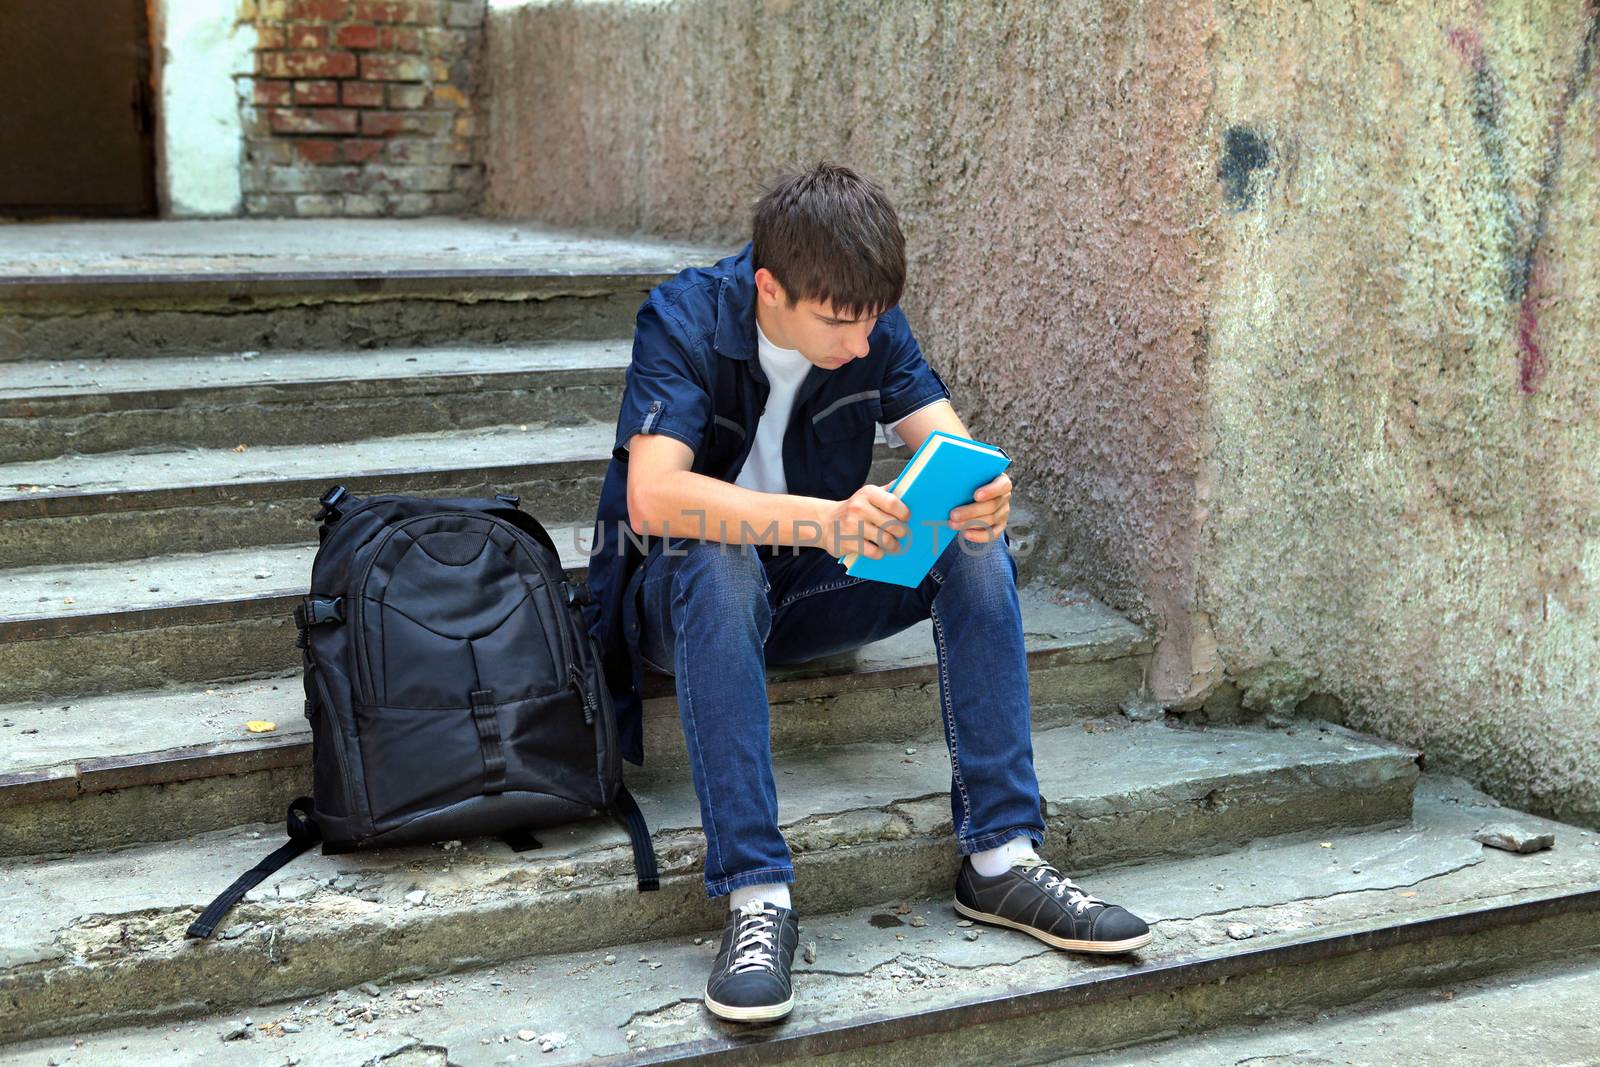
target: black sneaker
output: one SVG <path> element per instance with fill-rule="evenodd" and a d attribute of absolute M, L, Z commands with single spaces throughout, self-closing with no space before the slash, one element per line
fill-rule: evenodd
<path fill-rule="evenodd" d="M 954 905 L 957 912 L 971 919 L 1021 930 L 1057 948 L 1094 953 L 1124 953 L 1147 945 L 1154 937 L 1146 923 L 1126 909 L 1085 893 L 1082 889 L 1053 866 L 1031 853 L 1019 857 L 1010 869 L 990 879 L 978 873 L 967 856 L 958 875 Z"/>
<path fill-rule="evenodd" d="M 724 1019 L 749 1022 L 774 1020 L 786 1016 L 792 1008 L 791 966 L 800 931 L 796 912 L 757 899 L 729 912 L 719 952 L 703 996 L 709 1011 Z"/>

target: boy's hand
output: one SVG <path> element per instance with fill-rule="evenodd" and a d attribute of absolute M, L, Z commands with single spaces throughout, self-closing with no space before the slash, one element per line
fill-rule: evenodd
<path fill-rule="evenodd" d="M 951 525 L 961 531 L 961 535 L 971 541 L 980 543 L 999 540 L 1008 520 L 1012 483 L 1007 474 L 1003 473 L 975 491 L 972 503 L 956 508 L 950 514 Z"/>
<path fill-rule="evenodd" d="M 908 506 L 888 491 L 886 486 L 869 484 L 862 487 L 845 500 L 832 503 L 823 513 L 822 545 L 831 555 L 840 556 L 855 553 L 875 559 L 898 550 L 899 538 L 907 532 Z"/>

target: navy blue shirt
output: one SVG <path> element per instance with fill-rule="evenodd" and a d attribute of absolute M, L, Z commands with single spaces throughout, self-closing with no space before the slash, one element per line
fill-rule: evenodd
<path fill-rule="evenodd" d="M 748 454 L 770 387 L 757 359 L 756 295 L 750 243 L 743 250 L 708 267 L 687 269 L 653 289 L 639 311 L 612 453 L 597 511 L 586 620 L 600 646 L 605 676 L 616 710 L 621 756 L 643 765 L 637 594 L 644 552 L 629 528 L 626 489 L 629 440 L 636 434 L 665 434 L 694 450 L 693 472 L 733 482 Z M 891 423 L 950 393 L 923 355 L 899 306 L 881 315 L 869 337 L 869 353 L 830 371 L 813 365 L 799 388 L 783 443 L 783 462 L 789 493 L 842 501 L 868 482 L 878 423 Z"/>

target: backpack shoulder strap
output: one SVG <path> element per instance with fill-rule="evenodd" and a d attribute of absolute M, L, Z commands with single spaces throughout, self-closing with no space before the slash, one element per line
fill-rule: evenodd
<path fill-rule="evenodd" d="M 186 937 L 193 939 L 208 938 L 222 918 L 251 889 L 303 853 L 315 847 L 322 839 L 314 817 L 312 797 L 299 797 L 290 804 L 287 816 L 287 832 L 290 840 L 242 875 L 216 898 L 187 929 Z"/>
<path fill-rule="evenodd" d="M 638 888 L 641 892 L 659 890 L 657 863 L 649 830 L 643 815 L 635 799 L 624 784 L 619 782 L 615 799 L 611 806 L 612 813 L 625 827 L 632 846 L 638 881 Z"/>

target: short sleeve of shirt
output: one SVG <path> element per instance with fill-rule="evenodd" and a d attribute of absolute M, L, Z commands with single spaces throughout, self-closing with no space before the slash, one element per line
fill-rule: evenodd
<path fill-rule="evenodd" d="M 626 461 L 628 441 L 635 434 L 663 434 L 681 441 L 698 454 L 710 419 L 710 399 L 689 332 L 654 293 L 638 312 L 631 362 L 627 369 L 612 456 Z"/>
<path fill-rule="evenodd" d="M 936 397 L 892 423 L 881 424 L 883 428 L 884 442 L 888 447 L 895 448 L 903 447 L 906 443 L 897 431 L 898 425 L 911 415 L 931 404 L 941 402 L 944 398 Z"/>
<path fill-rule="evenodd" d="M 885 314 L 884 321 L 890 330 L 887 366 L 880 389 L 881 423 L 890 425 L 935 401 L 950 399 L 950 392 L 941 379 L 925 359 L 902 310 L 897 306 Z"/>

